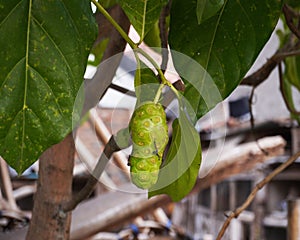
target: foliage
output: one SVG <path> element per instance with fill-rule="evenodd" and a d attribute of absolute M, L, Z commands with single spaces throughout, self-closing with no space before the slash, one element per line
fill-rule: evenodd
<path fill-rule="evenodd" d="M 168 2 L 165 0 L 139 0 L 135 1 L 119 0 L 120 4 L 130 20 L 131 23 L 134 27 L 138 33 L 140 37 L 140 41 L 142 41 L 147 33 L 154 25 L 159 17 L 162 7 Z"/>
<path fill-rule="evenodd" d="M 93 54 L 94 58 L 93 60 L 89 60 L 88 63 L 89 64 L 96 67 L 97 66 L 99 65 L 103 57 L 104 53 L 109 41 L 109 38 L 105 38 L 103 39 L 91 49 L 91 54 Z"/>
<path fill-rule="evenodd" d="M 194 185 L 197 178 L 201 161 L 201 147 L 199 134 L 191 123 L 182 107 L 180 107 L 180 111 L 179 118 L 173 122 L 173 133 L 172 142 L 165 161 L 161 169 L 158 181 L 155 186 L 150 189 L 149 196 L 154 196 L 160 194 L 167 194 L 175 201 L 179 201 L 188 194 Z M 182 102 L 180 105 L 183 106 Z"/>
<path fill-rule="evenodd" d="M 214 1 L 208 0 L 197 0 L 197 10 L 196 12 L 198 24 L 199 24 L 202 22 L 203 22 L 211 17 L 212 17 L 221 9 L 224 4 L 224 0 L 218 0 Z"/>
<path fill-rule="evenodd" d="M 153 36 L 159 36 L 158 21 L 162 8 L 167 4 L 167 0 L 110 1 L 102 0 L 97 2 L 105 7 L 110 7 L 118 2 L 124 10 L 140 37 L 139 43 L 134 43 L 118 29 L 117 29 L 134 50 L 137 61 L 135 83 L 138 105 L 145 101 L 159 102 L 163 86 L 167 86 L 175 93 L 179 103 L 179 116 L 173 123 L 173 135 L 170 147 L 160 171 L 158 181 L 150 190 L 149 196 L 165 193 L 176 201 L 184 197 L 192 188 L 196 180 L 201 160 L 201 149 L 199 136 L 194 127 L 196 121 L 231 93 L 238 85 L 253 63 L 270 36 L 278 20 L 283 1 L 277 0 L 255 0 L 251 1 L 223 0 L 173 0 L 170 14 L 169 33 L 169 42 L 175 67 L 185 83 L 186 89 L 182 95 L 167 81 L 156 63 L 140 49 L 139 45 L 149 32 Z M 71 131 L 72 114 L 79 118 L 80 108 L 74 109 L 74 101 L 80 90 L 89 52 L 97 33 L 96 25 L 90 6 L 90 2 L 86 0 L 60 1 L 32 1 L 0 0 L 0 42 L 1 46 L 0 73 L 0 154 L 20 173 L 36 160 L 45 149 L 61 140 Z M 288 69 L 289 84 L 299 88 L 299 58 L 291 59 Z M 92 64 L 99 64 L 107 42 L 105 41 L 91 49 L 96 58 Z M 141 54 L 150 62 L 151 68 L 140 61 Z M 153 44 L 161 44 L 161 39 L 152 39 Z M 98 6 L 100 12 L 106 11 Z M 108 17 L 112 24 L 114 20 Z"/>
<path fill-rule="evenodd" d="M 90 48 L 96 36 L 97 31 L 95 21 L 92 15 L 89 0 L 59 1 L 47 1 L 39 0 L 13 1 L 0 0 L 0 7 L 0 43 L 1 47 L 0 52 L 1 57 L 0 62 L 0 155 L 6 159 L 11 166 L 21 173 L 33 163 L 45 149 L 60 141 L 72 130 L 72 115 L 75 98 L 81 85 Z"/>
<path fill-rule="evenodd" d="M 283 61 L 285 69 L 281 77 L 281 89 L 283 97 L 287 106 L 291 112 L 291 117 L 298 121 L 300 124 L 300 117 L 297 113 L 297 107 L 295 106 L 293 94 L 295 92 L 300 92 L 300 56 L 287 56 Z M 279 29 L 276 33 L 279 38 L 281 46 L 290 45 L 291 42 L 296 42 L 295 37 L 290 31 L 285 21 L 283 21 L 283 29 Z M 300 5 L 298 2 L 298 8 Z"/>
<path fill-rule="evenodd" d="M 181 52 L 189 56 L 198 62 L 208 73 L 198 77 L 198 82 L 204 82 L 208 74 L 212 78 L 219 90 L 222 98 L 227 97 L 238 85 L 253 63 L 262 48 L 269 38 L 278 20 L 282 4 L 282 1 L 274 0 L 237 1 L 231 0 L 227 0 L 216 14 L 199 23 L 199 16 L 202 10 L 199 6 L 196 1 L 186 1 L 174 0 L 172 3 L 169 40 L 171 49 Z M 198 117 L 204 115 L 208 110 L 215 106 L 206 106 L 205 101 L 185 79 L 187 89 L 183 95 L 191 102 Z M 189 68 L 189 63 L 180 62 L 180 59 L 173 58 L 175 66 L 180 74 L 188 76 L 193 74 L 193 70 Z M 202 87 L 205 88 L 205 83 L 202 83 Z"/>

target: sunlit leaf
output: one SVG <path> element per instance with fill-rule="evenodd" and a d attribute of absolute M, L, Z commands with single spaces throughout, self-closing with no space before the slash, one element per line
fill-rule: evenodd
<path fill-rule="evenodd" d="M 50 146 L 60 141 L 71 131 L 74 102 L 82 82 L 89 51 L 97 33 L 96 25 L 92 14 L 90 2 L 86 0 L 63 1 L 59 0 L 48 1 L 40 0 L 33 1 L 29 0 L 20 1 L 16 0 L 0 0 L 0 96 L 0 155 L 14 168 L 20 173 L 37 160 L 41 153 Z"/>
<path fill-rule="evenodd" d="M 125 12 L 129 19 L 131 23 L 140 36 L 141 40 L 143 40 L 148 31 L 152 28 L 159 18 L 160 13 L 162 8 L 167 2 L 167 0 L 139 0 L 131 1 L 123 0 L 119 0 L 120 4 L 122 8 Z"/>
<path fill-rule="evenodd" d="M 154 25 L 148 32 L 145 36 L 144 41 L 147 45 L 154 48 L 154 50 L 161 47 L 161 42 L 159 29 L 159 25 L 158 20 Z"/>

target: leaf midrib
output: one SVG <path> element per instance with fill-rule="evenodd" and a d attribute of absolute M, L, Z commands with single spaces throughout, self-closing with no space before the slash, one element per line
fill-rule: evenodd
<path fill-rule="evenodd" d="M 145 24 L 146 20 L 146 13 L 148 0 L 145 0 L 144 4 L 143 15 L 142 29 L 141 36 L 141 40 L 145 39 L 144 38 L 145 26 L 146 22 Z"/>
<path fill-rule="evenodd" d="M 24 93 L 23 102 L 22 115 L 23 113 L 22 120 L 22 138 L 21 155 L 21 159 L 19 160 L 23 159 L 25 143 L 25 129 L 26 117 L 27 99 L 28 78 L 29 70 L 29 52 L 30 28 L 31 24 L 32 6 L 32 0 L 29 0 L 28 16 L 27 21 L 27 35 L 26 44 L 25 63 L 25 76 Z"/>

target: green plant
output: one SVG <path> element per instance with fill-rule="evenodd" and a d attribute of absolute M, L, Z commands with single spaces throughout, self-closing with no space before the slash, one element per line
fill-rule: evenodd
<path fill-rule="evenodd" d="M 172 5 L 166 0 L 117 1 L 75 0 L 71 1 L 17 0 L 0 0 L 0 120 L 0 155 L 20 174 L 34 162 L 48 148 L 64 139 L 66 135 L 72 131 L 72 122 L 80 120 L 83 101 L 83 75 L 86 67 L 88 54 L 91 52 L 96 55 L 96 65 L 102 59 L 104 50 L 110 43 L 110 39 L 106 38 L 96 46 L 92 46 L 97 34 L 97 26 L 90 6 L 91 2 L 119 33 L 133 50 L 136 58 L 135 86 L 138 106 L 149 100 L 154 104 L 160 104 L 163 88 L 170 88 L 178 100 L 178 115 L 172 126 L 173 130 L 172 142 L 162 165 L 160 163 L 164 147 L 159 148 L 156 144 L 156 132 L 147 144 L 156 163 L 154 173 L 160 167 L 159 173 L 151 181 L 154 185 L 141 185 L 146 188 L 150 187 L 149 196 L 166 193 L 174 200 L 178 201 L 188 194 L 195 183 L 201 161 L 201 148 L 199 135 L 194 127 L 196 121 L 229 95 L 241 82 L 255 87 L 265 80 L 273 69 L 284 61 L 287 67 L 282 83 L 284 96 L 296 119 L 300 113 L 295 108 L 291 94 L 291 85 L 299 90 L 299 75 L 296 70 L 299 63 L 299 29 L 297 25 L 299 2 L 295 1 L 266 0 L 240 1 L 231 0 L 217 1 L 173 0 Z M 290 18 L 288 32 L 292 37 L 284 37 L 282 46 L 261 72 L 243 79 L 273 31 L 281 14 L 282 6 L 285 13 L 285 19 Z M 158 43 L 165 47 L 169 44 L 174 65 L 185 86 L 185 90 L 181 93 L 165 77 L 167 54 L 166 48 L 160 49 L 164 60 L 161 66 L 139 46 L 145 38 L 158 39 L 157 25 L 160 30 L 159 41 L 148 41 Z M 118 3 L 127 15 L 140 38 L 138 42 L 134 42 L 103 6 L 111 7 Z M 136 172 L 134 155 L 131 160 L 133 167 L 132 172 Z M 131 129 L 139 129 L 140 125 L 131 124 Z M 133 153 L 138 153 L 138 146 L 134 145 Z M 79 102 L 75 102 L 78 95 L 82 96 Z M 163 146 L 166 142 L 167 137 L 163 136 Z M 158 115 L 163 119 L 163 113 Z M 165 130 L 164 119 L 162 125 Z M 137 117 L 138 124 L 141 119 Z M 133 136 L 134 142 L 137 137 Z M 148 62 L 146 66 L 144 59 Z"/>

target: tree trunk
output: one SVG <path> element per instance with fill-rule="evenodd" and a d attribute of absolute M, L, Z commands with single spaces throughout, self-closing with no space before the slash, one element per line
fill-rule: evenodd
<path fill-rule="evenodd" d="M 71 213 L 65 214 L 60 213 L 60 205 L 62 202 L 70 200 L 72 193 L 72 178 L 74 159 L 75 148 L 72 134 L 70 134 L 61 142 L 51 147 L 42 154 L 39 164 L 39 176 L 37 190 L 34 201 L 35 201 L 32 218 L 26 240 L 40 239 L 38 240 L 57 240 L 68 239 L 70 226 Z"/>

